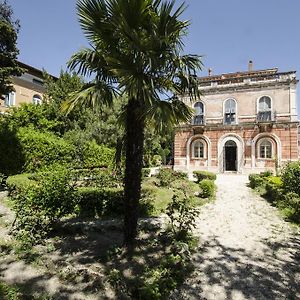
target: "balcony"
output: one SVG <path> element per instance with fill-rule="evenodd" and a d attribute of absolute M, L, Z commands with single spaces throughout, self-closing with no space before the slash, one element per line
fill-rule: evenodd
<path fill-rule="evenodd" d="M 276 114 L 270 111 L 260 111 L 262 112 L 258 112 L 257 117 L 257 122 L 260 123 L 268 123 L 276 121 Z"/>
<path fill-rule="evenodd" d="M 204 126 L 205 124 L 205 119 L 204 115 L 197 115 L 196 117 L 195 115 L 191 121 L 191 124 L 197 126 Z"/>

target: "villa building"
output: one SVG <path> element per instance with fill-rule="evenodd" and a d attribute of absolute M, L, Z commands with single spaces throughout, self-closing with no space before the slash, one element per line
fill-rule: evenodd
<path fill-rule="evenodd" d="M 188 97 L 183 97 L 184 102 L 195 109 L 195 114 L 190 123 L 178 127 L 175 134 L 174 151 L 174 169 L 191 172 L 195 170 L 206 170 L 219 173 L 226 172 L 251 173 L 274 169 L 290 161 L 298 160 L 299 155 L 298 146 L 298 130 L 299 124 L 296 105 L 296 86 L 298 82 L 295 71 L 279 72 L 277 68 L 256 71 L 252 71 L 252 64 L 250 60 L 248 71 L 218 75 L 198 78 L 199 87 L 202 95 L 197 103 L 191 103 Z"/>
<path fill-rule="evenodd" d="M 13 77 L 13 85 L 14 91 L 9 94 L 5 96 L 5 100 L 0 100 L 0 112 L 5 112 L 10 107 L 16 106 L 17 107 L 22 103 L 29 103 L 40 104 L 43 100 L 43 95 L 45 91 L 43 75 L 43 71 L 35 68 L 26 64 L 19 62 L 19 66 L 25 69 L 27 71 L 18 77 Z"/>

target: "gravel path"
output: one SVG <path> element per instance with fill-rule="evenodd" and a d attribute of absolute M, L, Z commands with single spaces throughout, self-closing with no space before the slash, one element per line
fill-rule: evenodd
<path fill-rule="evenodd" d="M 173 299 L 232 299 L 236 300 L 245 299 L 300 299 L 300 234 L 299 229 L 294 228 L 279 216 L 276 208 L 272 207 L 263 199 L 255 195 L 247 186 L 247 177 L 243 175 L 218 175 L 216 183 L 218 188 L 216 201 L 203 207 L 197 226 L 197 234 L 200 238 L 200 248 L 195 258 L 196 262 L 196 270 L 181 291 L 173 295 Z"/>

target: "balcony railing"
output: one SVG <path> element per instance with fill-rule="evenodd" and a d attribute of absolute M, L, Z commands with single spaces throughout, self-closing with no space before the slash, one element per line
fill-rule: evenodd
<path fill-rule="evenodd" d="M 191 125 L 205 125 L 205 117 L 202 115 L 196 115 L 198 116 L 194 116 L 191 123 L 193 124 Z"/>
<path fill-rule="evenodd" d="M 257 117 L 257 122 L 271 122 L 275 121 L 276 116 L 275 113 L 274 113 L 270 111 L 261 111 L 263 112 L 258 112 Z"/>

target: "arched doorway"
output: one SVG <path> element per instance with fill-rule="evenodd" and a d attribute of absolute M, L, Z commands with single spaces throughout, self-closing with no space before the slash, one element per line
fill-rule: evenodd
<path fill-rule="evenodd" d="M 237 171 L 237 146 L 236 142 L 232 140 L 229 140 L 225 143 L 224 148 L 224 171 Z"/>

